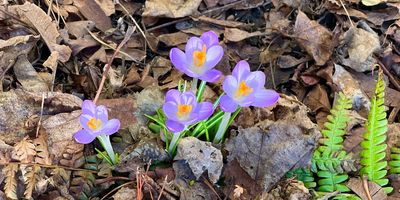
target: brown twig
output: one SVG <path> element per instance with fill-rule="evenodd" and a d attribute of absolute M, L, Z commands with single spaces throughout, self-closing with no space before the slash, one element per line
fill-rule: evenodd
<path fill-rule="evenodd" d="M 42 97 L 41 108 L 39 120 L 37 126 L 36 135 L 36 139 L 38 136 L 41 125 L 42 118 L 43 114 L 44 106 L 45 95 L 43 92 Z"/>
<path fill-rule="evenodd" d="M 361 177 L 362 179 L 363 184 L 363 188 L 368 199 L 368 200 L 372 200 L 371 194 L 370 194 L 368 186 L 368 179 L 364 178 L 366 177 Z"/>
<path fill-rule="evenodd" d="M 100 199 L 100 200 L 104 200 L 105 199 L 111 194 L 121 188 L 127 185 L 135 183 L 133 182 L 135 181 L 131 181 L 126 183 L 125 183 L 121 185 L 120 185 L 109 192 Z"/>
<path fill-rule="evenodd" d="M 96 185 L 102 184 L 107 182 L 117 180 L 121 180 L 132 181 L 132 179 L 125 177 L 106 177 L 108 178 L 101 179 L 97 179 L 95 182 Z"/>
<path fill-rule="evenodd" d="M 393 76 L 390 72 L 382 62 L 378 60 L 379 65 L 380 67 L 383 71 L 385 75 L 387 75 L 390 81 L 397 90 L 400 91 L 400 84 Z"/>
<path fill-rule="evenodd" d="M 95 97 L 93 101 L 94 104 L 96 104 L 97 100 L 98 100 L 103 87 L 109 70 L 111 66 L 111 64 L 114 59 L 122 47 L 131 37 L 134 31 L 134 29 L 131 25 L 127 30 L 124 38 L 118 46 L 108 63 L 107 63 L 103 72 L 101 81 Z"/>
<path fill-rule="evenodd" d="M 32 163 L 16 162 L 9 162 L 7 163 L 1 163 L 0 166 L 4 166 L 10 164 L 28 165 L 30 166 L 37 165 L 41 167 L 48 168 L 62 168 L 67 170 L 76 171 L 84 171 L 92 173 L 97 173 L 97 171 L 85 169 L 75 168 L 63 166 L 55 165 L 48 165 L 36 163 Z"/>

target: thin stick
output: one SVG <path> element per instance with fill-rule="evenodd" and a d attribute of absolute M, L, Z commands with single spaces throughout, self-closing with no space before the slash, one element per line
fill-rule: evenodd
<path fill-rule="evenodd" d="M 159 200 L 160 200 L 162 196 L 165 186 L 167 181 L 168 175 L 167 175 L 164 180 L 160 193 L 158 198 L 156 199 Z"/>
<path fill-rule="evenodd" d="M 84 171 L 92 173 L 97 173 L 97 171 L 85 169 L 75 168 L 63 166 L 55 165 L 48 165 L 36 163 L 31 163 L 15 162 L 7 162 L 9 163 L 0 164 L 0 166 L 4 166 L 10 164 L 29 165 L 27 166 L 30 166 L 37 165 L 41 167 L 48 168 L 62 168 L 67 170 L 76 171 Z"/>
<path fill-rule="evenodd" d="M 352 27 L 354 27 L 354 25 L 347 10 L 345 6 L 342 1 L 343 0 L 339 0 L 344 10 L 345 11 L 348 18 L 350 22 Z"/>
<path fill-rule="evenodd" d="M 43 114 L 44 106 L 44 102 L 45 96 L 43 92 L 42 96 L 41 109 L 40 116 L 37 126 L 36 134 L 36 138 L 38 137 L 40 126 L 41 128 L 41 123 Z"/>
<path fill-rule="evenodd" d="M 368 180 L 366 178 L 362 177 L 363 187 L 364 190 L 368 199 L 368 200 L 372 200 L 371 194 L 370 194 L 368 186 Z"/>
<path fill-rule="evenodd" d="M 133 182 L 135 181 L 132 181 L 125 183 L 115 188 L 108 193 L 99 200 L 104 200 L 106 198 L 111 194 L 121 188 L 127 185 L 135 183 Z"/>
<path fill-rule="evenodd" d="M 103 87 L 109 70 L 111 66 L 111 64 L 114 59 L 122 47 L 130 38 L 134 31 L 134 28 L 131 26 L 129 26 L 125 36 L 124 38 L 118 46 L 108 63 L 106 64 L 105 69 L 103 72 L 101 81 L 95 97 L 93 102 L 95 105 L 99 97 Z"/>

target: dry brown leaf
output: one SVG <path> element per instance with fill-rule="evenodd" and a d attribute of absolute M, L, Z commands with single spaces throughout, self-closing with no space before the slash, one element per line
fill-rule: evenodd
<path fill-rule="evenodd" d="M 79 10 L 83 16 L 89 20 L 93 21 L 95 24 L 96 28 L 104 32 L 111 28 L 112 28 L 111 20 L 106 14 L 100 6 L 101 5 L 97 4 L 94 0 L 74 0 L 74 4 Z"/>
<path fill-rule="evenodd" d="M 158 56 L 154 58 L 149 64 L 150 65 L 153 72 L 153 77 L 156 79 L 160 78 L 159 77 L 164 75 L 168 73 L 171 69 L 171 64 L 170 60 L 160 56 Z"/>
<path fill-rule="evenodd" d="M 14 73 L 19 83 L 21 83 L 22 87 L 25 91 L 36 92 L 45 92 L 49 91 L 48 85 L 44 82 L 44 81 L 38 74 L 34 68 L 28 60 L 26 55 L 20 55 L 17 59 L 17 60 L 13 67 L 14 71 Z"/>
<path fill-rule="evenodd" d="M 236 185 L 235 184 L 235 188 L 233 192 L 234 194 L 233 193 L 234 198 L 240 198 L 241 196 L 244 192 L 244 188 L 240 187 L 242 186 Z"/>
<path fill-rule="evenodd" d="M 387 2 L 383 0 L 361 0 L 362 3 L 367 6 L 372 6 L 376 5 L 380 3 Z"/>
<path fill-rule="evenodd" d="M 202 0 L 148 0 L 145 2 L 145 6 L 144 11 L 142 15 L 144 16 L 151 17 L 163 17 L 178 18 L 187 16 L 191 15 L 196 12 Z"/>
<path fill-rule="evenodd" d="M 67 46 L 58 44 L 58 38 L 60 35 L 57 29 L 56 25 L 48 15 L 39 7 L 32 3 L 26 2 L 25 4 L 18 6 L 16 10 L 22 21 L 24 21 L 32 25 L 32 27 L 36 29 L 40 34 L 43 39 L 51 52 L 56 51 L 60 52 L 59 58 L 62 63 L 68 61 L 71 53 L 71 51 Z"/>
<path fill-rule="evenodd" d="M 30 199 L 32 198 L 32 194 L 38 181 L 39 177 L 38 173 L 40 172 L 41 167 L 37 165 L 29 166 L 22 166 L 21 164 L 21 169 L 23 176 L 24 182 L 26 187 L 24 193 L 26 199 Z"/>
<path fill-rule="evenodd" d="M 192 19 L 197 20 L 208 23 L 210 23 L 221 26 L 232 28 L 241 28 L 250 27 L 254 25 L 255 24 L 246 24 L 241 22 L 228 20 L 221 20 L 212 18 L 202 15 L 203 16 L 196 17 L 192 17 Z"/>
<path fill-rule="evenodd" d="M 42 132 L 39 136 L 38 138 L 34 139 L 35 149 L 37 153 L 35 159 L 35 163 L 37 163 L 47 165 L 51 165 L 52 163 L 52 162 L 48 149 L 47 138 L 46 134 Z"/>
<path fill-rule="evenodd" d="M 11 199 L 18 199 L 17 194 L 17 186 L 16 173 L 18 170 L 18 164 L 16 164 L 12 163 L 5 166 L 2 171 L 5 177 L 5 182 L 4 191 L 7 197 Z"/>
<path fill-rule="evenodd" d="M 79 122 L 79 117 L 82 111 L 78 110 L 70 113 L 62 113 L 52 116 L 47 119 L 43 121 L 42 126 L 46 132 L 48 136 L 48 142 L 47 140 L 49 146 L 48 151 L 49 149 L 50 154 L 54 155 L 56 160 L 60 159 L 63 153 L 68 146 L 67 146 L 73 138 L 73 135 L 81 129 Z"/>
<path fill-rule="evenodd" d="M 260 36 L 265 34 L 259 31 L 254 32 L 250 33 L 246 31 L 241 30 L 236 28 L 225 28 L 224 34 L 224 38 L 228 41 L 233 42 L 238 42 L 251 37 Z"/>
<path fill-rule="evenodd" d="M 36 155 L 35 146 L 32 142 L 33 141 L 27 138 L 29 137 L 25 137 L 24 139 L 17 143 L 16 144 L 12 153 L 12 158 L 16 160 L 18 160 L 22 162 L 32 162 L 35 155 Z"/>
<path fill-rule="evenodd" d="M 0 104 L 2 107 L 0 110 L 0 139 L 4 141 L 8 144 L 13 144 L 23 139 L 25 135 L 31 131 L 26 125 L 26 121 L 32 116 L 40 113 L 42 100 L 42 93 L 32 93 L 20 90 L 12 90 L 10 91 L 0 93 Z M 65 93 L 53 92 L 44 93 L 45 97 L 45 102 L 43 112 L 49 115 L 53 115 L 59 113 L 69 112 L 80 109 L 82 102 L 77 96 Z M 62 136 L 64 133 L 61 133 Z"/>
<path fill-rule="evenodd" d="M 66 25 L 66 29 L 69 31 L 67 32 L 77 38 L 81 38 L 89 33 L 88 32 L 88 31 L 92 31 L 95 26 L 95 23 L 92 21 L 77 21 L 73 22 L 67 22 Z"/>
<path fill-rule="evenodd" d="M 362 199 L 368 199 L 363 186 L 363 180 L 359 178 L 350 178 L 350 179 L 346 184 L 348 187 Z M 388 197 L 387 196 L 383 189 L 377 184 L 373 182 L 369 181 L 368 182 L 368 189 L 372 198 L 372 200 L 380 200 L 385 199 Z"/>
<path fill-rule="evenodd" d="M 303 12 L 299 11 L 296 20 L 294 30 L 295 34 L 295 38 L 301 47 L 307 51 L 307 53 L 311 55 L 314 59 L 317 65 L 324 65 L 330 58 L 332 54 L 334 45 L 332 39 L 332 35 L 330 31 L 321 25 L 317 22 L 309 19 Z"/>
<path fill-rule="evenodd" d="M 13 37 L 7 40 L 1 40 L 0 38 L 0 74 L 3 74 L 5 70 L 13 65 L 19 55 L 25 55 L 29 53 L 34 46 L 36 42 L 40 37 L 38 36 L 27 35 L 25 36 L 19 36 Z"/>
<path fill-rule="evenodd" d="M 95 0 L 96 3 L 100 5 L 101 8 L 107 16 L 109 16 L 115 13 L 115 5 L 113 0 Z"/>
<path fill-rule="evenodd" d="M 188 35 L 182 32 L 175 32 L 177 33 L 163 34 L 159 36 L 158 37 L 159 41 L 164 43 L 167 47 L 176 46 L 186 43 L 189 37 Z"/>

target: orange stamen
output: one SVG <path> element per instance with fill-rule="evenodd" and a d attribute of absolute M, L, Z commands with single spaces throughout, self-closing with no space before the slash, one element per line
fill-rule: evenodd
<path fill-rule="evenodd" d="M 204 63 L 206 60 L 206 45 L 203 45 L 202 50 L 202 51 L 195 50 L 193 53 L 193 62 L 196 67 L 202 67 Z"/>
<path fill-rule="evenodd" d="M 192 105 L 183 105 L 179 104 L 178 106 L 178 110 L 176 114 L 180 117 L 186 116 L 187 115 L 191 112 L 192 108 Z"/>
<path fill-rule="evenodd" d="M 238 89 L 237 87 L 236 95 L 237 97 L 241 97 L 245 96 L 249 94 L 253 91 L 253 88 L 252 88 L 246 84 L 244 80 L 243 79 L 240 83 Z"/>
<path fill-rule="evenodd" d="M 101 126 L 101 122 L 100 120 L 95 118 L 96 117 L 92 117 L 87 123 L 88 127 L 93 130 L 95 130 Z"/>

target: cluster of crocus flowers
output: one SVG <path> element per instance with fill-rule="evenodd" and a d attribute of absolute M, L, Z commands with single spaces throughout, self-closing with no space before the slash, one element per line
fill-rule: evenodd
<path fill-rule="evenodd" d="M 78 143 L 85 144 L 91 143 L 95 138 L 99 138 L 98 139 L 110 158 L 114 165 L 116 163 L 115 154 L 112 147 L 109 136 L 115 133 L 119 130 L 120 126 L 120 122 L 118 119 L 114 119 L 108 120 L 108 112 L 106 107 L 101 105 L 97 107 L 93 102 L 89 100 L 85 100 L 82 104 L 82 114 L 79 119 L 81 125 L 83 129 L 74 134 L 74 138 Z"/>

